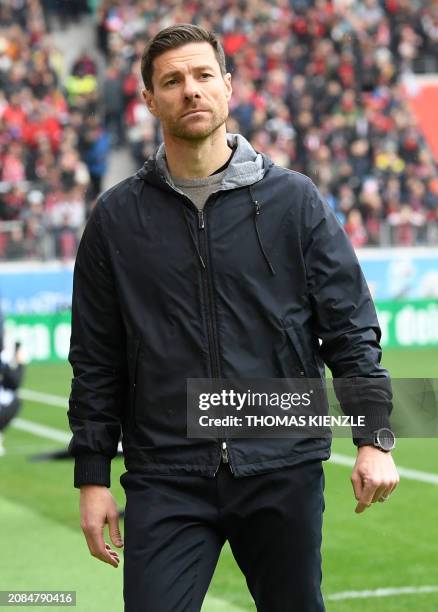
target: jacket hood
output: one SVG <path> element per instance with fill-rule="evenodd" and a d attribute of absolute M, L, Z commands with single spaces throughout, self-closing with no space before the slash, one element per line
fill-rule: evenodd
<path fill-rule="evenodd" d="M 227 133 L 227 142 L 231 148 L 236 149 L 231 161 L 227 168 L 220 187 L 221 190 L 227 190 L 251 185 L 261 180 L 269 167 L 274 164 L 266 155 L 256 152 L 249 142 L 242 135 Z M 168 169 L 165 157 L 165 146 L 162 142 L 155 155 L 148 159 L 138 173 L 140 177 L 149 182 L 156 182 L 154 179 L 157 175 L 175 190 L 180 191 L 174 184 Z"/>

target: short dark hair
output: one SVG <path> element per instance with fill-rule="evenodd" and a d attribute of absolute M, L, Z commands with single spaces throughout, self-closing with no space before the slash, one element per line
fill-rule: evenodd
<path fill-rule="evenodd" d="M 158 56 L 171 49 L 175 49 L 194 42 L 207 42 L 212 46 L 221 71 L 222 76 L 226 74 L 226 69 L 225 54 L 222 46 L 218 38 L 214 32 L 207 30 L 203 27 L 191 24 L 177 24 L 168 27 L 157 33 L 147 44 L 142 54 L 141 63 L 141 74 L 146 89 L 153 91 L 152 77 L 153 71 L 153 62 Z"/>

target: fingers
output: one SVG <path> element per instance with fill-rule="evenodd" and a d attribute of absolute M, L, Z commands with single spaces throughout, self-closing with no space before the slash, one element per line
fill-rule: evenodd
<path fill-rule="evenodd" d="M 360 502 L 356 505 L 355 512 L 356 513 L 361 513 L 368 508 L 371 504 L 368 504 L 368 505 L 361 502 Z"/>
<path fill-rule="evenodd" d="M 364 480 L 361 476 L 358 471 L 355 470 L 352 475 L 351 480 L 354 492 L 355 497 L 358 503 L 355 509 L 355 513 L 360 513 L 370 506 L 373 496 L 375 490 L 371 488 L 371 483 Z"/>
<path fill-rule="evenodd" d="M 107 519 L 109 527 L 109 534 L 112 542 L 115 546 L 120 548 L 123 546 L 123 542 L 120 531 L 119 524 L 119 515 L 117 511 L 113 512 L 107 516 Z"/>
<path fill-rule="evenodd" d="M 109 544 L 105 543 L 105 547 L 107 551 L 111 556 L 112 558 L 116 563 L 115 567 L 118 567 L 120 560 L 119 554 L 115 551 L 112 550 Z"/>
<path fill-rule="evenodd" d="M 98 485 L 81 485 L 80 502 L 81 526 L 84 533 L 89 550 L 92 556 L 117 568 L 120 561 L 118 553 L 112 550 L 111 546 L 105 543 L 104 538 L 104 526 L 108 522 L 111 540 L 118 548 L 124 545 L 120 534 L 119 525 L 119 519 L 116 502 L 106 487 Z"/>
<path fill-rule="evenodd" d="M 377 488 L 377 484 L 374 481 L 370 480 L 365 482 L 365 484 L 359 497 L 358 503 L 355 509 L 355 513 L 361 513 L 369 507 L 370 507 L 373 502 L 374 497 Z"/>
<path fill-rule="evenodd" d="M 353 488 L 354 493 L 356 500 L 359 500 L 362 494 L 363 486 L 362 478 L 360 477 L 359 473 L 355 470 L 352 475 L 351 480 L 351 481 Z"/>
<path fill-rule="evenodd" d="M 400 482 L 400 478 L 397 472 L 395 480 L 391 485 L 387 487 L 385 491 L 381 497 L 378 501 L 382 502 L 386 501 L 395 490 Z"/>
<path fill-rule="evenodd" d="M 385 500 L 384 498 L 388 496 L 389 494 L 389 484 L 383 483 L 382 485 L 377 488 L 374 494 L 372 501 L 372 503 L 380 502 Z"/>
<path fill-rule="evenodd" d="M 395 469 L 395 474 L 393 474 L 392 480 L 388 480 L 381 488 L 382 489 L 376 497 L 376 501 L 383 502 L 388 500 L 390 496 L 395 490 L 400 482 L 400 478 L 398 473 Z"/>
<path fill-rule="evenodd" d="M 386 501 L 398 485 L 400 479 L 391 456 L 383 454 L 379 450 L 371 448 L 365 448 L 358 457 L 351 479 L 357 502 L 355 513 L 361 513 L 377 501 L 381 502 Z"/>
<path fill-rule="evenodd" d="M 359 499 L 359 503 L 356 508 L 356 513 L 360 513 L 373 504 L 377 502 L 383 502 L 387 500 L 395 486 L 393 486 L 391 482 L 384 481 L 383 483 L 371 480 L 367 482 Z"/>
<path fill-rule="evenodd" d="M 90 553 L 94 557 L 117 568 L 120 561 L 118 553 L 112 550 L 110 546 L 104 542 L 103 535 L 103 528 L 94 526 L 84 526 L 83 530 Z"/>

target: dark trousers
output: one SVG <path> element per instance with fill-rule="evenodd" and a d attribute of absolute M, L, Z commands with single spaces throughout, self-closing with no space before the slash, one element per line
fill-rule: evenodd
<path fill-rule="evenodd" d="M 121 476 L 121 482 L 126 492 L 124 567 L 124 588 L 125 612 L 199 612 L 214 571 L 223 543 L 228 540 L 237 563 L 244 574 L 258 612 L 325 612 L 321 592 L 321 531 L 322 527 L 324 476 L 321 461 L 312 461 L 266 474 L 235 479 L 227 465 L 222 465 L 214 479 L 195 476 L 166 476 L 154 475 L 139 477 L 128 472 Z"/>
<path fill-rule="evenodd" d="M 0 432 L 4 430 L 13 419 L 18 413 L 20 409 L 21 404 L 19 398 L 14 398 L 10 404 L 4 405 L 5 404 L 0 405 Z"/>

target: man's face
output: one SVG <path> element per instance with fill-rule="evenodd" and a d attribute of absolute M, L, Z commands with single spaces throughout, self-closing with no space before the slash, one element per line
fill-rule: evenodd
<path fill-rule="evenodd" d="M 160 120 L 164 135 L 191 141 L 204 140 L 225 123 L 228 116 L 228 105 L 232 91 L 230 74 L 222 75 L 213 49 L 208 42 L 195 42 L 164 52 L 154 60 L 152 80 L 154 91 L 143 90 L 142 94 L 150 112 Z"/>

